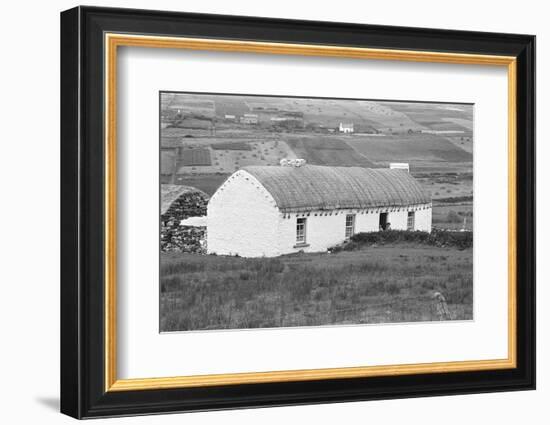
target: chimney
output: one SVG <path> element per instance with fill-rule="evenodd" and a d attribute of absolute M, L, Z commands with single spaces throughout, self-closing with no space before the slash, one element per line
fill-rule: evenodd
<path fill-rule="evenodd" d="M 300 167 L 306 165 L 306 160 L 304 159 L 289 159 L 285 158 L 280 160 L 280 166 L 293 167 Z"/>

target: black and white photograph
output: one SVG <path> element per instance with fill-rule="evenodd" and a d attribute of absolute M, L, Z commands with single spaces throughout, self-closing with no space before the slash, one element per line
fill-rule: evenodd
<path fill-rule="evenodd" d="M 537 31 L 544 34 L 543 15 L 532 5 L 501 7 L 496 21 L 493 5 L 455 8 L 452 13 L 399 1 L 389 12 L 384 4 L 303 5 L 298 2 L 250 3 L 249 7 L 207 0 L 196 8 L 186 2 L 178 11 L 160 3 L 157 10 L 103 6 L 66 6 L 54 22 L 39 9 L 40 48 L 22 56 L 20 42 L 14 43 L 17 63 L 46 63 L 58 53 L 60 61 L 30 79 L 23 73 L 7 87 L 15 96 L 8 109 L 16 113 L 9 134 L 21 133 L 30 98 L 52 99 L 59 88 L 59 108 L 41 108 L 36 127 L 60 137 L 60 149 L 52 149 L 42 136 L 32 146 L 12 136 L 7 148 L 24 146 L 28 154 L 7 154 L 8 205 L 18 205 L 7 224 L 14 237 L 6 252 L 21 253 L 21 261 L 7 261 L 14 271 L 7 287 L 7 331 L 26 344 L 12 351 L 25 362 L 7 361 L 12 414 L 44 418 L 48 411 L 79 419 L 153 415 L 160 421 L 179 421 L 178 413 L 198 412 L 190 420 L 243 423 L 330 422 L 363 416 L 379 422 L 469 423 L 485 410 L 507 425 L 541 416 L 540 366 L 537 320 L 549 310 L 538 306 L 536 253 L 547 246 L 537 235 L 537 211 L 546 207 L 536 191 L 537 147 L 536 109 Z M 43 283 L 49 267 L 58 274 L 58 291 Z M 40 164 L 32 173 L 20 173 L 21 157 Z M 45 347 L 38 362 L 20 354 L 36 352 L 36 347 Z M 32 242 L 45 244 L 31 264 Z M 16 303 L 26 287 L 31 305 Z M 35 223 L 30 233 L 23 235 L 22 223 Z M 33 329 L 31 338 L 21 338 L 21 329 Z M 60 262 L 52 257 L 57 239 Z"/>
<path fill-rule="evenodd" d="M 457 103 L 291 97 L 168 92 L 160 92 L 160 332 L 468 320 L 473 320 L 473 104 Z"/>

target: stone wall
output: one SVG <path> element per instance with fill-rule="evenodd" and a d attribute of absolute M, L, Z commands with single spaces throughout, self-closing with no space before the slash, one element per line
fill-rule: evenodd
<path fill-rule="evenodd" d="M 184 226 L 170 226 L 161 230 L 161 252 L 167 252 L 206 253 L 206 227 Z"/>
<path fill-rule="evenodd" d="M 171 203 L 169 208 L 161 215 L 161 227 L 160 248 L 162 252 L 173 252 L 206 253 L 206 227 L 184 226 L 180 225 L 181 220 L 191 217 L 205 216 L 207 208 L 208 198 L 205 193 L 198 191 L 189 191 L 182 194 L 175 200 Z"/>

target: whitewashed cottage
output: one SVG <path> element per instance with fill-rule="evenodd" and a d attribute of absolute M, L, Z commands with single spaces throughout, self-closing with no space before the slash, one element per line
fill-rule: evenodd
<path fill-rule="evenodd" d="M 339 131 L 343 133 L 353 133 L 354 131 L 354 124 L 352 123 L 342 123 L 342 121 L 339 125 Z"/>
<path fill-rule="evenodd" d="M 307 252 L 319 252 L 343 242 L 354 234 L 360 232 L 370 232 L 388 229 L 431 231 L 432 204 L 430 196 L 407 171 L 398 169 L 372 169 L 356 167 L 336 167 L 308 165 L 302 160 L 283 160 L 281 166 L 249 166 L 234 172 L 212 196 L 207 206 L 207 240 L 208 252 L 220 255 L 239 255 L 245 257 L 269 257 L 302 251 Z"/>

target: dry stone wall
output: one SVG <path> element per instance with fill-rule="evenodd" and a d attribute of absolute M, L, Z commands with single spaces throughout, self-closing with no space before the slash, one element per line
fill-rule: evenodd
<path fill-rule="evenodd" d="M 161 229 L 160 248 L 162 252 L 206 253 L 206 227 L 202 226 L 181 226 L 180 221 L 192 217 L 206 216 L 208 198 L 205 193 L 198 191 L 189 191 L 180 195 L 161 216 Z"/>

